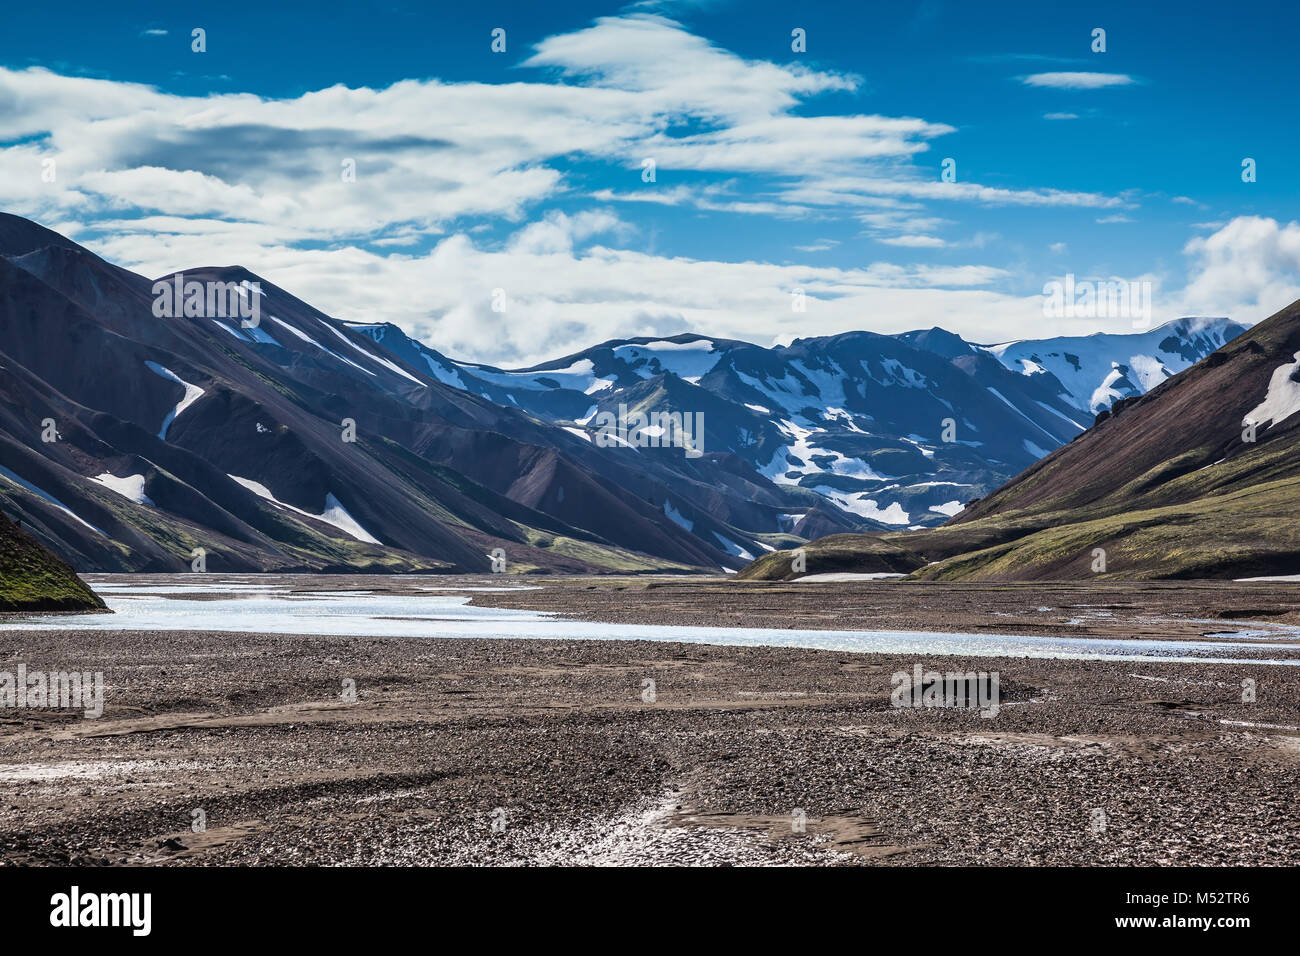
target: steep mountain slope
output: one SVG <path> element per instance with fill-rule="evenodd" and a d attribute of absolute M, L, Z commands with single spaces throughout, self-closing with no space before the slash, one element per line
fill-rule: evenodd
<path fill-rule="evenodd" d="M 1300 305 L 1296 303 L 1228 342 L 1205 359 L 1139 397 L 1121 400 L 1086 433 L 1042 460 L 944 526 L 910 535 L 888 535 L 884 540 L 922 556 L 928 563 L 912 577 L 945 580 L 1033 580 L 1102 578 L 1232 578 L 1300 574 L 1300 534 L 1293 519 L 1300 504 Z M 789 555 L 773 555 L 742 573 L 751 577 L 784 577 Z M 817 570 L 817 543 L 804 555 L 809 574 Z M 875 570 L 874 543 L 856 567 Z"/>
<path fill-rule="evenodd" d="M 1112 397 L 1138 393 L 1215 349 L 1242 327 L 1219 320 L 1180 320 L 1146 333 L 979 346 L 939 328 L 890 336 L 861 332 L 798 340 L 787 347 L 764 348 L 743 342 L 694 335 L 616 340 L 529 369 L 510 371 L 455 361 L 386 324 L 355 327 L 413 367 L 424 368 L 441 382 L 561 424 L 578 433 L 594 434 L 604 414 L 653 410 L 704 414 L 704 448 L 729 452 L 776 485 L 813 492 L 824 500 L 815 516 L 797 515 L 787 529 L 800 536 L 854 530 L 854 523 L 882 530 L 940 524 L 1050 451 L 1084 431 Z M 1127 373 L 1137 384 L 1118 384 Z"/>
<path fill-rule="evenodd" d="M 104 610 L 103 601 L 81 581 L 71 567 L 41 546 L 5 515 L 0 514 L 0 612 L 27 611 L 81 611 Z"/>
<path fill-rule="evenodd" d="M 233 284 L 244 299 L 257 294 L 261 313 L 256 324 L 202 309 L 190 316 L 154 315 L 154 283 L 110 264 L 37 224 L 0 215 L 0 504 L 22 517 L 35 536 L 82 570 L 183 570 L 201 555 L 209 570 L 489 570 L 491 552 L 501 547 L 513 569 L 638 570 L 739 567 L 767 536 L 786 542 L 779 517 L 800 504 L 725 454 L 711 454 L 682 466 L 667 449 L 598 450 L 588 440 L 513 408 L 449 387 L 272 284 L 239 267 L 187 269 L 184 280 Z M 673 515 L 698 516 L 703 534 L 683 526 Z"/>

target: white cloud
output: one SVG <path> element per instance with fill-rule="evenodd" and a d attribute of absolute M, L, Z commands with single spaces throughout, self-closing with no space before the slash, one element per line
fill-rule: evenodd
<path fill-rule="evenodd" d="M 747 61 L 687 32 L 679 23 L 656 15 L 599 18 L 592 27 L 542 40 L 524 67 L 553 67 L 566 77 L 584 80 L 595 86 L 635 94 L 642 104 L 641 112 L 650 115 L 678 114 L 737 122 L 759 121 L 788 111 L 806 96 L 829 91 L 855 89 L 860 81 L 852 75 L 814 71 L 802 66 L 781 66 L 763 61 Z"/>
<path fill-rule="evenodd" d="M 876 241 L 889 245 L 913 248 L 941 248 L 947 245 L 946 241 L 938 237 L 923 235 L 903 235 L 891 237 L 880 237 Z"/>
<path fill-rule="evenodd" d="M 647 183 L 635 191 L 618 191 L 607 188 L 596 190 L 589 194 L 590 198 L 603 202 L 648 203 L 675 207 L 682 206 L 708 211 L 763 215 L 784 218 L 800 218 L 814 211 L 808 207 L 790 203 L 767 201 L 751 201 L 728 198 L 731 194 L 726 184 L 712 184 L 698 187 L 682 185 L 666 188 Z"/>
<path fill-rule="evenodd" d="M 1044 336 L 1132 330 L 1130 320 L 1044 319 L 1041 294 L 1017 295 L 998 290 L 1015 277 L 1000 269 L 974 264 L 947 266 L 877 262 L 854 268 L 709 260 L 653 255 L 589 242 L 626 233 L 627 225 L 608 210 L 552 215 L 522 226 L 499 247 L 486 247 L 462 233 L 450 234 L 426 254 L 413 255 L 356 248 L 308 249 L 263 244 L 256 228 L 210 220 L 156 220 L 132 235 L 133 220 L 118 221 L 114 237 L 89 243 L 100 254 L 152 277 L 205 260 L 213 247 L 223 249 L 223 262 L 257 262 L 257 273 L 331 314 L 360 321 L 391 321 L 454 357 L 505 365 L 530 365 L 614 337 L 694 331 L 755 341 L 833 333 L 865 328 L 886 333 L 940 325 L 976 341 L 991 342 L 1023 338 L 1027 327 Z M 1163 289 L 1160 275 L 1127 276 L 1132 281 L 1152 281 L 1155 323 L 1185 315 L 1228 315 L 1245 323 L 1261 319 L 1300 297 L 1300 224 L 1241 216 L 1211 236 L 1192 239 L 1185 248 L 1193 263 L 1192 280 L 1183 290 Z M 491 310 L 492 290 L 505 289 L 509 308 L 504 315 Z M 793 313 L 790 292 L 805 289 L 808 311 Z M 1052 252 L 1066 253 L 1065 243 L 1054 243 Z"/>
<path fill-rule="evenodd" d="M 1088 90 L 1116 86 L 1132 85 L 1137 81 L 1131 76 L 1124 74 L 1092 72 L 1046 72 L 1021 77 L 1021 82 L 1029 86 L 1068 90 Z"/>
<path fill-rule="evenodd" d="M 498 249 L 482 247 L 465 234 L 450 235 L 424 255 L 382 254 L 358 248 L 308 249 L 264 245 L 240 227 L 216 222 L 158 239 L 154 222 L 137 236 L 126 233 L 131 221 L 121 221 L 122 234 L 88 244 L 103 256 L 154 277 L 182 265 L 206 261 L 215 243 L 227 262 L 257 261 L 256 273 L 334 316 L 361 321 L 391 321 L 454 357 L 503 364 L 532 364 L 610 337 L 702 330 L 721 336 L 762 339 L 784 333 L 811 335 L 859 329 L 870 315 L 872 329 L 902 331 L 920 322 L 945 324 L 984 337 L 1009 337 L 1027 321 L 1042 322 L 1039 299 L 1005 296 L 989 289 L 1008 277 L 1002 270 L 982 265 L 901 265 L 879 262 L 853 269 L 667 257 L 597 245 L 577 250 L 577 236 L 619 232 L 618 218 L 599 210 L 591 215 L 558 216 L 522 227 Z M 492 291 L 506 291 L 508 308 L 504 315 L 491 311 Z M 808 312 L 792 312 L 791 290 L 805 289 Z"/>
<path fill-rule="evenodd" d="M 1029 324 L 1047 334 L 1081 331 L 1072 325 L 1046 329 L 1039 298 L 993 291 L 1018 277 L 979 262 L 938 266 L 876 262 L 845 268 L 672 257 L 624 248 L 634 231 L 609 206 L 646 203 L 752 216 L 854 220 L 888 247 L 955 250 L 981 247 L 988 235 L 957 243 L 934 235 L 953 222 L 934 212 L 934 203 L 1112 210 L 1132 207 L 1127 197 L 1061 189 L 940 182 L 936 170 L 916 165 L 953 126 L 916 117 L 805 115 L 801 108 L 823 93 L 855 94 L 861 80 L 849 74 L 743 59 L 659 16 L 626 15 L 539 42 L 515 83 L 406 80 L 383 89 L 332 87 L 278 100 L 249 94 L 175 95 L 139 84 L 65 76 L 41 69 L 0 70 L 0 177 L 0 204 L 86 242 L 107 258 L 152 276 L 209 262 L 240 263 L 334 315 L 350 319 L 392 321 L 456 357 L 503 363 L 539 361 L 608 337 L 696 329 L 745 339 L 824 334 L 864 327 L 890 332 L 940 323 L 980 341 L 1014 338 Z M 590 163 L 627 176 L 627 186 L 590 188 L 575 169 Z M 600 208 L 545 212 L 548 200 L 594 198 Z M 503 317 L 488 308 L 493 288 L 506 289 L 511 310 Z M 806 289 L 809 312 L 790 310 L 792 288 Z M 656 160 L 659 182 L 641 182 L 641 160 Z M 58 160 L 57 182 L 41 182 L 41 161 Z M 830 241 L 820 240 L 799 251 L 826 251 Z M 340 175 L 355 160 L 355 183 Z"/>
<path fill-rule="evenodd" d="M 939 184 L 913 162 L 955 127 L 918 118 L 875 115 L 805 116 L 794 111 L 813 96 L 854 92 L 861 81 L 853 75 L 741 58 L 659 16 L 628 14 L 540 42 L 524 67 L 558 75 L 565 82 L 461 83 L 407 80 L 383 89 L 331 87 L 283 100 L 248 94 L 174 95 L 140 84 L 64 76 L 42 69 L 0 70 L 0 138 L 15 144 L 0 150 L 0 204 L 34 218 L 76 217 L 87 220 L 133 208 L 144 214 L 205 216 L 264 225 L 273 236 L 286 221 L 315 239 L 388 242 L 412 230 L 442 231 L 461 218 L 523 219 L 534 206 L 572 190 L 568 163 L 589 160 L 627 171 L 629 189 L 606 188 L 602 201 L 656 201 L 712 211 L 781 216 L 834 215 L 889 198 L 1042 206 L 1111 206 L 1120 199 L 1065 190 L 986 187 L 975 183 Z M 662 175 L 729 173 L 749 177 L 747 195 L 711 183 L 674 182 L 654 198 L 638 188 L 641 161 L 653 157 Z M 56 158 L 60 175 L 54 184 L 39 181 L 40 160 Z M 355 162 L 355 182 L 343 182 L 343 166 Z"/>
<path fill-rule="evenodd" d="M 1248 325 L 1264 319 L 1300 298 L 1300 223 L 1294 222 L 1282 225 L 1274 219 L 1255 216 L 1239 216 L 1209 236 L 1192 238 L 1183 251 L 1194 260 L 1191 280 L 1178 297 L 1177 306 L 1185 315 L 1227 315 Z"/>
<path fill-rule="evenodd" d="M 786 194 L 790 199 L 812 205 L 875 205 L 881 197 L 917 200 L 969 201 L 989 205 L 1006 205 L 1040 207 L 1090 207 L 1101 208 L 1130 207 L 1131 203 L 1119 197 L 1112 197 L 1101 194 L 1052 189 L 1009 189 L 966 182 L 943 182 L 939 180 L 868 178 L 822 180 L 790 188 Z"/>
<path fill-rule="evenodd" d="M 513 235 L 506 248 L 509 253 L 529 255 L 543 255 L 560 253 L 571 254 L 574 248 L 574 243 L 602 233 L 616 231 L 625 235 L 629 227 L 614 214 L 601 210 L 581 212 L 572 216 L 556 211 L 550 213 L 541 221 L 531 223 Z"/>

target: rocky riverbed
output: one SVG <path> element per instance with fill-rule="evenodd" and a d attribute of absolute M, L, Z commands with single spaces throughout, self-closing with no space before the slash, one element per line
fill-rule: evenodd
<path fill-rule="evenodd" d="M 1263 665 L 898 656 L 795 649 L 624 641 L 553 641 L 285 636 L 203 631 L 131 632 L 69 629 L 0 634 L 0 666 L 103 671 L 106 707 L 99 720 L 60 710 L 0 710 L 0 862 L 8 864 L 805 864 L 870 865 L 978 864 L 1294 865 L 1300 858 L 1300 667 Z M 993 717 L 972 709 L 894 707 L 895 673 L 925 670 L 998 672 L 1002 703 Z M 508 604 L 543 600 L 539 592 L 476 594 L 475 601 Z M 1196 598 L 1173 632 L 1202 613 Z M 842 616 L 833 627 L 863 626 Z"/>

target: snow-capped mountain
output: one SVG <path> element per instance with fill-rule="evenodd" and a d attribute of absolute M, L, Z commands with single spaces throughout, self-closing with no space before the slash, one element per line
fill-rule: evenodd
<path fill-rule="evenodd" d="M 736 570 L 762 553 L 829 534 L 938 525 L 1092 425 L 1093 394 L 1146 388 L 1239 331 L 1232 323 L 1182 320 L 1148 334 L 983 347 L 938 328 L 895 336 L 856 331 L 772 348 L 696 334 L 612 341 L 529 369 L 506 370 L 455 360 L 387 325 L 341 322 L 242 267 L 203 267 L 152 280 L 120 268 L 34 222 L 0 214 L 0 505 L 37 539 L 81 570 L 182 570 L 202 551 L 212 570 L 485 570 L 499 548 L 514 568 L 580 571 Z M 159 310 L 159 292 L 185 280 L 236 291 L 246 306 L 256 302 L 261 320 L 249 324 L 225 312 Z M 658 441 L 691 424 L 688 448 Z"/>
<path fill-rule="evenodd" d="M 694 335 L 616 340 L 531 368 L 511 371 L 456 361 L 384 324 L 352 326 L 413 365 L 421 366 L 440 381 L 498 403 L 522 409 L 591 438 L 602 416 L 621 408 L 703 414 L 705 449 L 731 453 L 776 485 L 813 491 L 834 505 L 807 523 L 797 515 L 788 528 L 800 536 L 842 529 L 822 524 L 836 510 L 879 529 L 938 525 L 1092 425 L 1096 414 L 1118 398 L 1141 394 L 1243 330 L 1225 319 L 1182 319 L 1148 332 L 980 345 L 938 328 L 890 336 L 864 332 L 797 340 L 789 346 L 766 348 L 740 341 Z"/>
<path fill-rule="evenodd" d="M 1289 580 L 1300 571 L 1300 534 L 1292 518 L 1300 508 L 1300 360 L 1300 301 L 1257 324 L 1148 394 L 1123 401 L 1083 436 L 1044 459 L 946 526 L 888 540 L 856 535 L 836 537 L 837 571 L 877 570 L 884 552 L 896 563 L 910 562 L 914 578 L 951 581 L 1180 580 L 1204 579 Z M 781 561 L 750 571 L 750 576 L 780 575 Z M 806 554 L 809 569 L 820 567 L 816 545 Z M 1195 335 L 1203 323 L 1192 321 L 1177 330 Z"/>
<path fill-rule="evenodd" d="M 1029 376 L 1050 373 L 1064 386 L 1066 399 L 1077 408 L 1093 415 L 1111 406 L 1117 400 L 1144 394 L 1160 383 L 1187 368 L 1244 331 L 1244 327 L 1224 318 L 1188 317 L 1143 332 L 1128 334 L 1103 334 L 1020 341 L 980 347 L 999 359 L 1005 366 Z"/>

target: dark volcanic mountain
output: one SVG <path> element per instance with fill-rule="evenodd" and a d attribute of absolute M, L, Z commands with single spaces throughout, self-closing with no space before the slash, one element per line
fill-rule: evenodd
<path fill-rule="evenodd" d="M 1296 303 L 1227 343 L 1205 359 L 1148 392 L 1116 403 L 1089 431 L 1043 459 L 943 527 L 917 533 L 866 539 L 845 536 L 810 545 L 805 555 L 807 573 L 817 573 L 823 547 L 839 571 L 882 571 L 879 552 L 884 544 L 901 549 L 925 562 L 911 577 L 947 580 L 1030 580 L 1112 578 L 1235 578 L 1300 574 L 1300 537 L 1293 518 L 1300 509 L 1300 340 L 1300 303 Z M 749 578 L 788 578 L 791 554 L 771 554 L 742 572 Z M 861 545 L 857 559 L 844 557 L 855 541 Z"/>
<path fill-rule="evenodd" d="M 184 570 L 201 548 L 208 570 L 489 570 L 492 551 L 502 548 L 510 569 L 641 570 L 737 567 L 759 550 L 762 536 L 783 544 L 779 515 L 811 509 L 809 497 L 775 487 L 725 451 L 691 459 L 672 448 L 605 449 L 525 412 L 449 386 L 275 286 L 239 267 L 190 269 L 185 280 L 260 283 L 260 323 L 248 328 L 236 317 L 155 317 L 152 281 L 119 268 L 48 230 L 18 217 L 0 216 L 0 502 L 42 541 L 82 570 Z"/>

